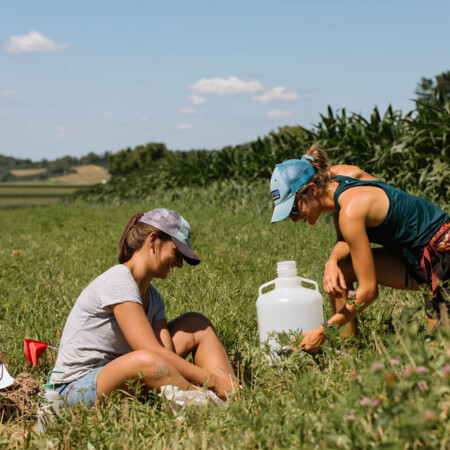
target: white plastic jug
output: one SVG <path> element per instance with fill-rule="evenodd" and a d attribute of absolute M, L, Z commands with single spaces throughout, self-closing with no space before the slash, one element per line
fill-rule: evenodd
<path fill-rule="evenodd" d="M 45 432 L 49 424 L 55 420 L 56 416 L 58 416 L 60 411 L 60 402 L 62 398 L 58 392 L 52 388 L 55 387 L 50 382 L 50 375 L 53 373 L 64 373 L 59 371 L 50 371 L 47 376 L 47 383 L 43 385 L 44 390 L 38 394 L 38 410 L 37 414 L 38 422 L 38 432 Z"/>
<path fill-rule="evenodd" d="M 297 276 L 296 261 L 284 261 L 277 263 L 278 278 L 260 286 L 259 291 L 259 297 L 256 303 L 260 341 L 262 343 L 267 341 L 273 350 L 277 350 L 278 345 L 273 337 L 269 338 L 269 333 L 293 330 L 307 331 L 318 327 L 324 322 L 323 315 L 323 299 L 320 293 L 316 282 Z M 275 283 L 275 289 L 263 294 L 263 289 Z M 315 286 L 315 290 L 301 286 L 303 282 L 309 283 Z"/>

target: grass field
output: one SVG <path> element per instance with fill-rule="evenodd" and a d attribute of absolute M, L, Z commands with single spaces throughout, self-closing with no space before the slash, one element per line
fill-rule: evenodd
<path fill-rule="evenodd" d="M 106 169 L 102 167 L 94 165 L 75 166 L 76 173 L 53 177 L 47 180 L 39 181 L 26 181 L 0 182 L 0 208 L 7 208 L 25 206 L 43 206 L 57 203 L 64 197 L 72 193 L 76 190 L 93 184 L 100 183 L 109 179 L 109 175 Z M 10 171 L 15 175 L 19 177 L 26 177 L 30 175 L 38 173 L 45 169 L 25 169 L 21 170 Z"/>
<path fill-rule="evenodd" d="M 79 293 L 92 279 L 115 263 L 116 245 L 123 227 L 132 213 L 162 206 L 176 209 L 190 222 L 193 232 L 193 246 L 202 259 L 202 264 L 173 271 L 166 281 L 156 280 L 155 285 L 164 297 L 169 320 L 184 312 L 199 311 L 212 319 L 245 388 L 219 408 L 190 409 L 183 420 L 175 420 L 168 404 L 152 397 L 145 399 L 111 397 L 100 406 L 88 410 L 81 405 L 64 410 L 58 422 L 44 436 L 28 432 L 35 423 L 35 417 L 21 417 L 0 425 L 0 446 L 11 448 L 145 448 L 425 448 L 448 449 L 450 444 L 450 335 L 442 330 L 430 341 L 426 341 L 424 313 L 420 294 L 382 289 L 380 297 L 361 317 L 361 336 L 356 340 L 342 340 L 333 332 L 320 354 L 313 356 L 296 353 L 284 356 L 277 366 L 269 366 L 259 347 L 255 304 L 259 285 L 276 278 L 276 261 L 295 259 L 300 275 L 321 282 L 323 266 L 335 239 L 331 221 L 323 217 L 315 227 L 287 222 L 270 225 L 271 202 L 266 183 L 247 187 L 227 183 L 204 188 L 182 189 L 123 205 L 109 205 L 61 204 L 45 208 L 9 209 L 1 212 L 2 230 L 0 237 L 0 345 L 8 359 L 11 375 L 29 371 L 43 384 L 46 372 L 52 369 L 56 358 L 55 350 L 48 349 L 35 370 L 25 361 L 22 338 L 38 339 L 58 346 L 65 320 Z M 325 300 L 325 318 L 332 313 Z"/>

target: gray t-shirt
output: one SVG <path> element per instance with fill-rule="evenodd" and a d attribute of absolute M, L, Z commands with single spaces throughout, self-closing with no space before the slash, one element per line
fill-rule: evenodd
<path fill-rule="evenodd" d="M 78 298 L 66 321 L 61 340 L 56 364 L 53 370 L 64 372 L 51 374 L 51 383 L 58 384 L 72 382 L 82 377 L 94 369 L 105 365 L 116 358 L 132 351 L 120 328 L 110 305 L 126 302 L 134 302 L 142 305 L 140 291 L 128 267 L 121 265 L 116 265 L 99 276 L 86 287 Z M 150 284 L 149 289 L 149 305 L 147 317 L 150 323 L 166 317 L 164 301 L 158 291 Z"/>

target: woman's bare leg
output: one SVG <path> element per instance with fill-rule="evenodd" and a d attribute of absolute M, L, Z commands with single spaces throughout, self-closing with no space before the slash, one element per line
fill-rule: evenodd
<path fill-rule="evenodd" d="M 407 270 L 404 264 L 398 256 L 391 252 L 383 248 L 375 248 L 372 250 L 375 264 L 377 283 L 381 285 L 403 290 L 418 290 L 420 285 L 412 278 L 407 276 Z M 346 260 L 339 262 L 339 266 L 344 276 L 347 286 L 351 286 L 357 280 L 350 256 L 349 256 Z M 348 301 L 348 289 L 341 298 L 330 295 L 330 304 L 334 314 L 342 309 Z M 349 322 L 346 328 L 343 329 L 342 336 L 357 335 L 357 324 L 356 319 Z"/>
<path fill-rule="evenodd" d="M 211 322 L 204 315 L 197 313 L 186 313 L 171 321 L 168 325 L 176 353 L 184 359 L 188 354 L 193 353 L 194 357 L 194 363 L 219 377 L 229 379 L 236 380 L 236 376 L 230 362 L 227 354 Z"/>
<path fill-rule="evenodd" d="M 184 390 L 195 389 L 176 369 L 153 352 L 146 350 L 137 350 L 129 353 L 115 359 L 104 367 L 100 372 L 97 379 L 97 395 L 100 400 L 103 394 L 107 395 L 116 389 L 126 389 L 126 381 L 132 379 L 137 379 L 142 375 L 142 381 L 150 388 L 160 390 L 161 386 L 168 385 L 175 385 Z"/>

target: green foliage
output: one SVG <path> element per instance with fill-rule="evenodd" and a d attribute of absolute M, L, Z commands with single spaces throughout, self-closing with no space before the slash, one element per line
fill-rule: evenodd
<path fill-rule="evenodd" d="M 115 253 L 118 238 L 129 217 L 137 211 L 162 206 L 178 210 L 192 225 L 194 248 L 202 258 L 201 265 L 172 271 L 167 280 L 155 280 L 155 285 L 164 297 L 169 320 L 187 311 L 198 311 L 211 318 L 245 389 L 234 394 L 222 408 L 189 409 L 184 420 L 176 420 L 167 403 L 152 395 L 143 398 L 110 396 L 102 405 L 88 410 L 82 405 L 64 409 L 59 421 L 44 435 L 29 434 L 28 444 L 22 440 L 37 420 L 34 415 L 17 418 L 0 428 L 0 446 L 43 448 L 275 448 L 447 448 L 450 441 L 450 335 L 442 330 L 429 342 L 425 335 L 426 322 L 421 294 L 380 288 L 380 296 L 360 317 L 360 338 L 346 341 L 332 332 L 321 353 L 315 356 L 294 352 L 282 356 L 276 366 L 270 366 L 259 346 L 255 305 L 259 286 L 276 277 L 276 261 L 295 259 L 301 276 L 321 282 L 323 263 L 334 243 L 335 235 L 332 223 L 322 216 L 314 228 L 286 222 L 270 226 L 271 203 L 266 180 L 260 180 L 248 185 L 232 180 L 215 182 L 207 186 L 187 186 L 132 200 L 119 206 L 75 204 L 3 211 L 0 241 L 0 342 L 13 376 L 23 371 L 30 372 L 42 383 L 55 362 L 56 352 L 49 347 L 35 370 L 24 360 L 23 337 L 46 341 L 57 347 L 66 319 L 78 295 L 91 280 L 116 262 Z M 325 299 L 325 318 L 331 317 L 331 309 Z"/>
<path fill-rule="evenodd" d="M 347 115 L 345 110 L 335 114 L 329 107 L 327 116 L 321 116 L 321 121 L 310 134 L 311 138 L 323 145 L 333 163 L 357 165 L 375 176 L 407 192 L 422 196 L 431 201 L 447 201 L 449 194 L 450 160 L 450 102 L 447 102 L 441 109 L 427 104 L 417 103 L 417 110 L 403 116 L 401 112 L 395 111 L 389 106 L 383 118 L 376 107 L 368 120 L 357 114 Z"/>
<path fill-rule="evenodd" d="M 110 172 L 115 174 L 108 183 L 80 192 L 77 197 L 90 201 L 107 202 L 149 197 L 165 190 L 190 186 L 206 186 L 219 180 L 232 180 L 245 184 L 257 180 L 268 180 L 276 164 L 287 159 L 301 157 L 314 142 L 320 142 L 327 151 L 331 164 L 352 164 L 399 188 L 438 203 L 446 202 L 449 196 L 450 158 L 450 101 L 440 107 L 418 102 L 416 110 L 405 115 L 389 106 L 383 116 L 376 107 L 368 119 L 354 113 L 348 115 L 345 109 L 335 112 L 329 107 L 326 115 L 322 115 L 319 123 L 309 130 L 299 126 L 282 128 L 252 142 L 233 147 L 226 147 L 219 151 L 198 150 L 185 152 L 181 151 L 164 151 L 158 159 L 144 158 L 147 146 L 124 150 L 111 157 Z"/>
<path fill-rule="evenodd" d="M 422 78 L 415 92 L 420 102 L 440 107 L 444 106 L 446 102 L 450 101 L 450 70 L 435 77 L 435 83 L 432 79 L 426 78 Z"/>
<path fill-rule="evenodd" d="M 165 155 L 167 150 L 165 144 L 152 142 L 145 145 L 138 146 L 134 149 L 128 148 L 111 155 L 109 159 L 109 172 L 113 175 L 121 175 L 144 168 L 151 167 L 152 163 Z"/>

